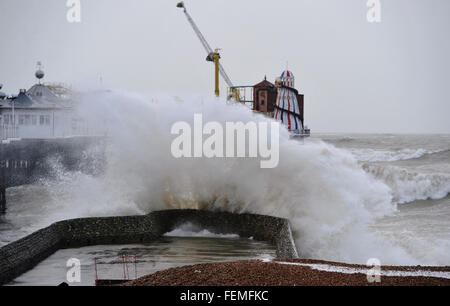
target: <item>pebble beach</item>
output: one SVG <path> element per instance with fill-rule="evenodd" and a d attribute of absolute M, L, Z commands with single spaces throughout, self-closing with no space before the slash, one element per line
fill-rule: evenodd
<path fill-rule="evenodd" d="M 396 266 L 380 266 L 379 281 L 368 282 L 367 272 L 374 267 L 313 260 L 291 260 L 287 261 L 281 260 L 266 261 L 258 260 L 241 261 L 192 265 L 174 268 L 148 275 L 124 284 L 126 286 L 450 286 L 450 267 Z"/>

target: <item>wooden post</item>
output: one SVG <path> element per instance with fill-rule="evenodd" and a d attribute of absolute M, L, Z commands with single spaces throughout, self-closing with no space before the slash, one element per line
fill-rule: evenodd
<path fill-rule="evenodd" d="M 0 188 L 0 214 L 5 214 L 6 212 L 6 188 L 2 186 Z"/>

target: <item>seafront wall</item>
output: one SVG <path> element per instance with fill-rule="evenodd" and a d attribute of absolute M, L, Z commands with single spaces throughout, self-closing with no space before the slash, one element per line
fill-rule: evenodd
<path fill-rule="evenodd" d="M 278 258 L 288 259 L 297 258 L 297 251 L 291 235 L 289 220 L 274 217 L 250 214 L 237 214 L 225 212 L 218 212 L 199 210 L 166 210 L 153 212 L 147 215 L 135 216 L 92 218 L 75 219 L 57 222 L 26 237 L 0 248 L 0 285 L 8 283 L 25 272 L 31 269 L 40 262 L 59 249 L 68 248 L 74 248 L 93 245 L 127 244 L 144 243 L 154 241 L 166 233 L 188 222 L 218 234 L 237 234 L 242 237 L 269 242 L 276 246 Z"/>

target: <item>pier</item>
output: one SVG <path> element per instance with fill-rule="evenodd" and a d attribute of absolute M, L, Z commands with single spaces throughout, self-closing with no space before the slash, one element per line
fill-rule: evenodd
<path fill-rule="evenodd" d="M 23 185 L 30 184 L 44 177 L 50 178 L 55 175 L 52 172 L 52 165 L 55 161 L 69 171 L 77 170 L 92 174 L 96 174 L 103 171 L 104 163 L 104 152 L 106 141 L 106 137 L 69 137 L 71 138 L 49 139 L 28 139 L 4 141 L 0 144 L 0 213 L 5 213 L 7 208 L 6 189 L 12 187 Z M 86 154 L 88 149 L 90 154 Z"/>

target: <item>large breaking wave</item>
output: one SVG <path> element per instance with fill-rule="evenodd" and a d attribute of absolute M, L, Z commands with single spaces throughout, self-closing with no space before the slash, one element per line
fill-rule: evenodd
<path fill-rule="evenodd" d="M 409 203 L 418 200 L 426 200 L 431 199 L 435 200 L 447 197 L 450 193 L 450 175 L 445 173 L 425 173 L 417 172 L 393 165 L 364 164 L 363 167 L 367 172 L 371 174 L 376 178 L 386 183 L 391 188 L 394 201 L 400 204 Z"/>
<path fill-rule="evenodd" d="M 364 263 L 370 258 L 380 258 L 384 264 L 415 264 L 423 262 L 414 253 L 373 232 L 370 227 L 377 219 L 395 213 L 397 208 L 392 199 L 392 191 L 390 187 L 365 171 L 351 153 L 318 140 L 307 141 L 303 144 L 289 139 L 288 131 L 280 131 L 280 165 L 273 169 L 261 169 L 259 160 L 230 158 L 222 159 L 176 159 L 171 156 L 170 147 L 173 137 L 170 133 L 171 125 L 177 121 L 192 122 L 194 113 L 202 113 L 204 121 L 226 122 L 272 120 L 261 115 L 253 113 L 241 105 L 232 105 L 216 98 L 202 99 L 195 97 L 177 98 L 161 96 L 151 101 L 138 95 L 118 92 L 85 95 L 79 111 L 85 116 L 107 125 L 110 142 L 107 152 L 107 170 L 101 177 L 95 178 L 78 173 L 60 173 L 60 181 L 48 182 L 46 207 L 34 212 L 42 219 L 34 224 L 43 225 L 57 220 L 77 217 L 134 214 L 142 214 L 161 209 L 174 208 L 196 208 L 265 214 L 288 218 L 292 224 L 294 237 L 301 257 L 357 263 Z M 23 212 L 17 211 L 15 215 L 20 216 Z"/>

